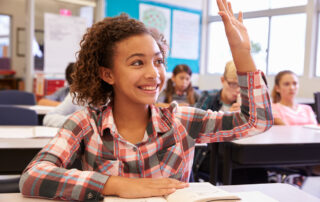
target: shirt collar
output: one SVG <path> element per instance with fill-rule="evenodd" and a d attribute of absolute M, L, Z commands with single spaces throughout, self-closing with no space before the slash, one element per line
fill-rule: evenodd
<path fill-rule="evenodd" d="M 174 111 L 178 104 L 174 102 L 167 108 L 160 108 L 153 105 L 150 105 L 151 113 L 151 118 L 149 122 L 147 127 L 147 131 L 149 136 L 153 134 L 164 133 L 170 130 L 172 126 L 172 111 Z M 118 133 L 114 119 L 113 114 L 112 105 L 110 102 L 109 104 L 100 108 L 101 112 L 101 130 L 102 128 L 100 135 L 103 136 L 103 132 L 105 129 L 109 129 L 113 136 L 117 137 L 119 133 Z M 148 130 L 148 128 L 152 128 L 152 131 Z M 153 129 L 155 132 L 157 133 L 153 133 Z M 149 127 L 149 126 L 153 126 L 154 127 Z"/>

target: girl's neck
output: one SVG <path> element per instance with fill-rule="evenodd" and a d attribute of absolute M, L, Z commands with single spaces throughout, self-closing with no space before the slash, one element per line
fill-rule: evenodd
<path fill-rule="evenodd" d="M 293 108 L 295 107 L 295 103 L 294 100 L 289 100 L 281 99 L 279 103 L 283 105 L 288 107 Z"/>
<path fill-rule="evenodd" d="M 175 93 L 178 95 L 180 95 L 180 96 L 184 94 L 185 91 L 180 91 L 182 90 L 175 89 Z"/>
<path fill-rule="evenodd" d="M 150 116 L 149 109 L 149 105 L 136 104 L 132 104 L 117 102 L 115 101 L 113 104 L 113 115 L 117 129 L 121 136 L 128 141 L 134 144 L 140 142 L 143 138 Z"/>

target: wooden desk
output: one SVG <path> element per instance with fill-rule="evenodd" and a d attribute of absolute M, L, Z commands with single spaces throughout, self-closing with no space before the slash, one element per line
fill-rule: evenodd
<path fill-rule="evenodd" d="M 1 164 L 0 169 L 0 174 L 21 174 L 21 173 L 36 154 L 48 143 L 51 138 L 0 138 L 0 158 L 1 162 L 6 162 Z M 14 126 L 16 127 L 8 126 L 0 126 L 0 137 L 5 135 L 10 132 L 10 127 L 13 132 L 16 128 L 20 129 L 27 128 L 25 129 L 35 128 L 35 126 Z M 52 128 L 44 127 L 41 128 L 45 129 L 40 131 L 45 133 L 47 128 L 52 132 Z"/>
<path fill-rule="evenodd" d="M 218 187 L 226 191 L 231 192 L 238 192 L 255 191 L 259 191 L 279 201 L 280 202 L 320 202 L 320 199 L 301 190 L 293 186 L 288 184 L 275 183 L 272 183 L 268 184 L 262 184 L 242 185 L 238 185 L 220 186 Z"/>
<path fill-rule="evenodd" d="M 319 202 L 320 199 L 313 196 L 290 185 L 286 184 L 258 184 L 254 185 L 243 185 L 221 186 L 218 187 L 228 192 L 232 192 L 255 191 L 259 191 L 267 195 L 280 202 L 299 202 L 303 201 L 308 202 Z M 52 202 L 52 200 L 46 199 L 40 199 L 23 197 L 20 193 L 4 193 L 0 195 L 0 201 L 4 201 L 27 202 Z"/>
<path fill-rule="evenodd" d="M 302 126 L 273 126 L 272 128 L 264 133 L 251 137 L 233 141 L 228 143 L 221 144 L 222 148 L 220 152 L 223 157 L 223 181 L 224 185 L 231 184 L 232 174 L 232 169 L 236 168 L 259 167 L 295 166 L 312 165 L 320 164 L 320 131 L 312 129 L 305 128 Z M 213 170 L 212 175 L 217 172 L 218 167 L 217 163 L 213 163 Z M 216 157 L 218 156 L 214 154 L 210 161 L 217 162 Z M 210 178 L 211 180 L 215 178 L 215 176 Z"/>

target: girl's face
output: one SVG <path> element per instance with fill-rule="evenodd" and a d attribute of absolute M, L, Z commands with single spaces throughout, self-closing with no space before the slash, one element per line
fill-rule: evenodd
<path fill-rule="evenodd" d="M 155 103 L 165 80 L 165 69 L 163 56 L 155 40 L 149 34 L 139 35 L 130 37 L 117 43 L 114 51 L 114 66 L 112 69 L 106 68 L 101 68 L 100 74 L 102 79 L 114 87 L 114 99 L 116 103 L 120 102 L 128 104 L 151 104 Z"/>
<path fill-rule="evenodd" d="M 282 76 L 279 82 L 279 85 L 276 86 L 276 90 L 280 95 L 282 101 L 282 99 L 289 100 L 294 100 L 299 88 L 299 84 L 297 76 L 289 73 Z"/>
<path fill-rule="evenodd" d="M 181 72 L 176 75 L 174 75 L 172 76 L 172 80 L 175 84 L 175 89 L 179 91 L 185 91 L 189 85 L 191 81 L 191 76 L 186 72 Z"/>

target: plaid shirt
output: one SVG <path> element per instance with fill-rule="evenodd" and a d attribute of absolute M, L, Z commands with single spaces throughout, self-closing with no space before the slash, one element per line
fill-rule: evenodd
<path fill-rule="evenodd" d="M 262 72 L 259 71 L 238 76 L 242 98 L 241 112 L 229 113 L 206 111 L 190 107 L 179 107 L 174 101 L 169 108 L 160 108 L 150 105 L 151 117 L 146 129 L 145 137 L 142 142 L 135 145 L 130 143 L 121 137 L 117 130 L 112 113 L 112 106 L 108 105 L 96 110 L 89 108 L 75 113 L 67 120 L 58 133 L 38 154 L 26 168 L 21 178 L 20 187 L 22 194 L 30 196 L 39 196 L 58 199 L 71 200 L 99 200 L 104 186 L 109 176 L 121 176 L 133 178 L 157 178 L 168 177 L 188 182 L 193 159 L 195 142 L 202 143 L 225 141 L 230 141 L 234 139 L 263 132 L 272 126 L 273 121 L 268 90 L 264 81 Z M 82 160 L 83 171 L 75 169 L 67 169 L 79 156 Z"/>

